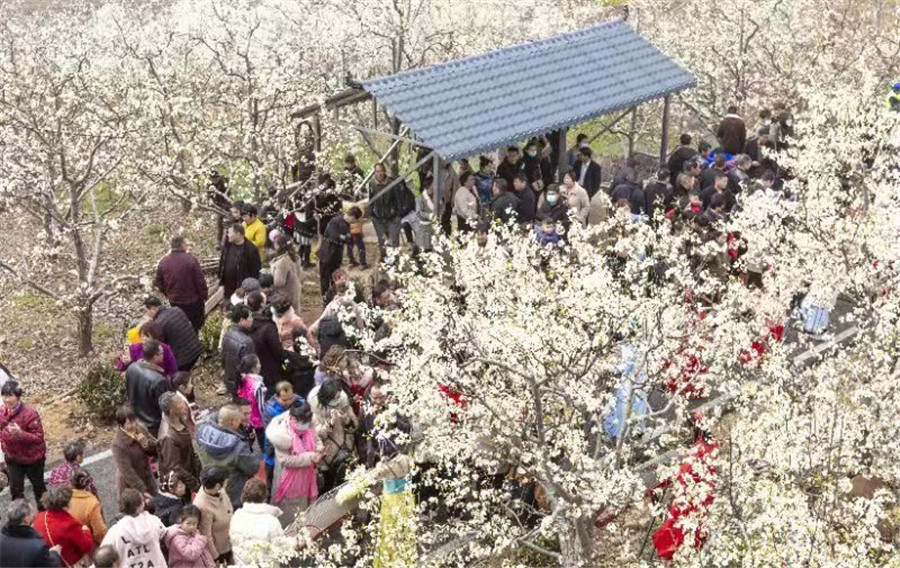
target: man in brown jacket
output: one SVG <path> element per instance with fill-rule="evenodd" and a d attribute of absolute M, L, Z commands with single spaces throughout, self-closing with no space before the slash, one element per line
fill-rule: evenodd
<path fill-rule="evenodd" d="M 177 235 L 170 240 L 171 249 L 170 253 L 161 259 L 157 267 L 154 285 L 169 301 L 171 306 L 182 308 L 197 333 L 202 326 L 205 318 L 205 304 L 208 293 L 208 286 L 197 258 L 188 252 L 187 244 L 183 236 Z"/>
<path fill-rule="evenodd" d="M 728 113 L 721 121 L 717 130 L 717 137 L 721 147 L 725 152 L 732 155 L 736 155 L 742 152 L 747 139 L 747 129 L 743 119 L 737 114 L 738 110 L 736 106 L 732 106 L 728 108 Z"/>

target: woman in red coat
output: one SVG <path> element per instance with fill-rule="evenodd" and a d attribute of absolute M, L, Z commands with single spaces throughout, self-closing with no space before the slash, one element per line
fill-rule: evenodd
<path fill-rule="evenodd" d="M 84 556 L 92 553 L 95 544 L 91 532 L 85 527 L 66 510 L 70 503 L 72 496 L 72 489 L 70 485 L 61 485 L 50 488 L 43 499 L 46 510 L 38 513 L 34 520 L 33 527 L 44 539 L 49 547 L 61 546 L 61 556 L 66 566 L 75 566 Z"/>
<path fill-rule="evenodd" d="M 31 482 L 37 503 L 41 504 L 41 498 L 45 491 L 44 474 L 46 447 L 41 420 L 37 410 L 24 404 L 21 399 L 23 392 L 18 382 L 9 379 L 0 389 L 3 404 L 0 410 L 0 448 L 5 455 L 12 501 L 24 497 L 24 481 L 27 476 Z"/>

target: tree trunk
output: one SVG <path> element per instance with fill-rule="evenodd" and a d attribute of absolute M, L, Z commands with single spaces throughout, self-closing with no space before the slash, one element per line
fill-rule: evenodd
<path fill-rule="evenodd" d="M 562 556 L 562 566 L 569 568 L 585 568 L 593 566 L 593 518 L 584 516 L 580 517 L 563 519 L 560 535 L 560 549 Z"/>
<path fill-rule="evenodd" d="M 77 338 L 79 351 L 80 355 L 85 356 L 91 352 L 93 347 L 92 342 L 92 333 L 93 321 L 92 306 L 80 306 L 77 311 Z"/>

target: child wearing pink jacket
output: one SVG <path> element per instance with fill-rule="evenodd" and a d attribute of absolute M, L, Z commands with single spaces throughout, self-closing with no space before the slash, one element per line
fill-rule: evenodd
<path fill-rule="evenodd" d="M 201 512 L 196 506 L 188 504 L 183 507 L 179 518 L 179 523 L 167 529 L 164 539 L 169 552 L 168 561 L 168 568 L 215 568 L 216 552 L 210 539 L 198 532 Z"/>

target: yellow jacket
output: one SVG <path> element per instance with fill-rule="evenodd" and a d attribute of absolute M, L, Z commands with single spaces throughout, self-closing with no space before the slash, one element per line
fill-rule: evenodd
<path fill-rule="evenodd" d="M 107 527 L 104 520 L 101 505 L 98 499 L 90 491 L 76 489 L 72 489 L 72 498 L 68 510 L 71 515 L 91 531 L 93 538 L 96 543 L 100 543 L 103 539 L 107 532 Z"/>
<path fill-rule="evenodd" d="M 261 261 L 265 262 L 265 249 L 267 238 L 267 232 L 265 226 L 258 217 L 253 222 L 248 225 L 247 223 L 242 223 L 245 231 L 245 238 L 257 247 L 260 255 Z"/>

